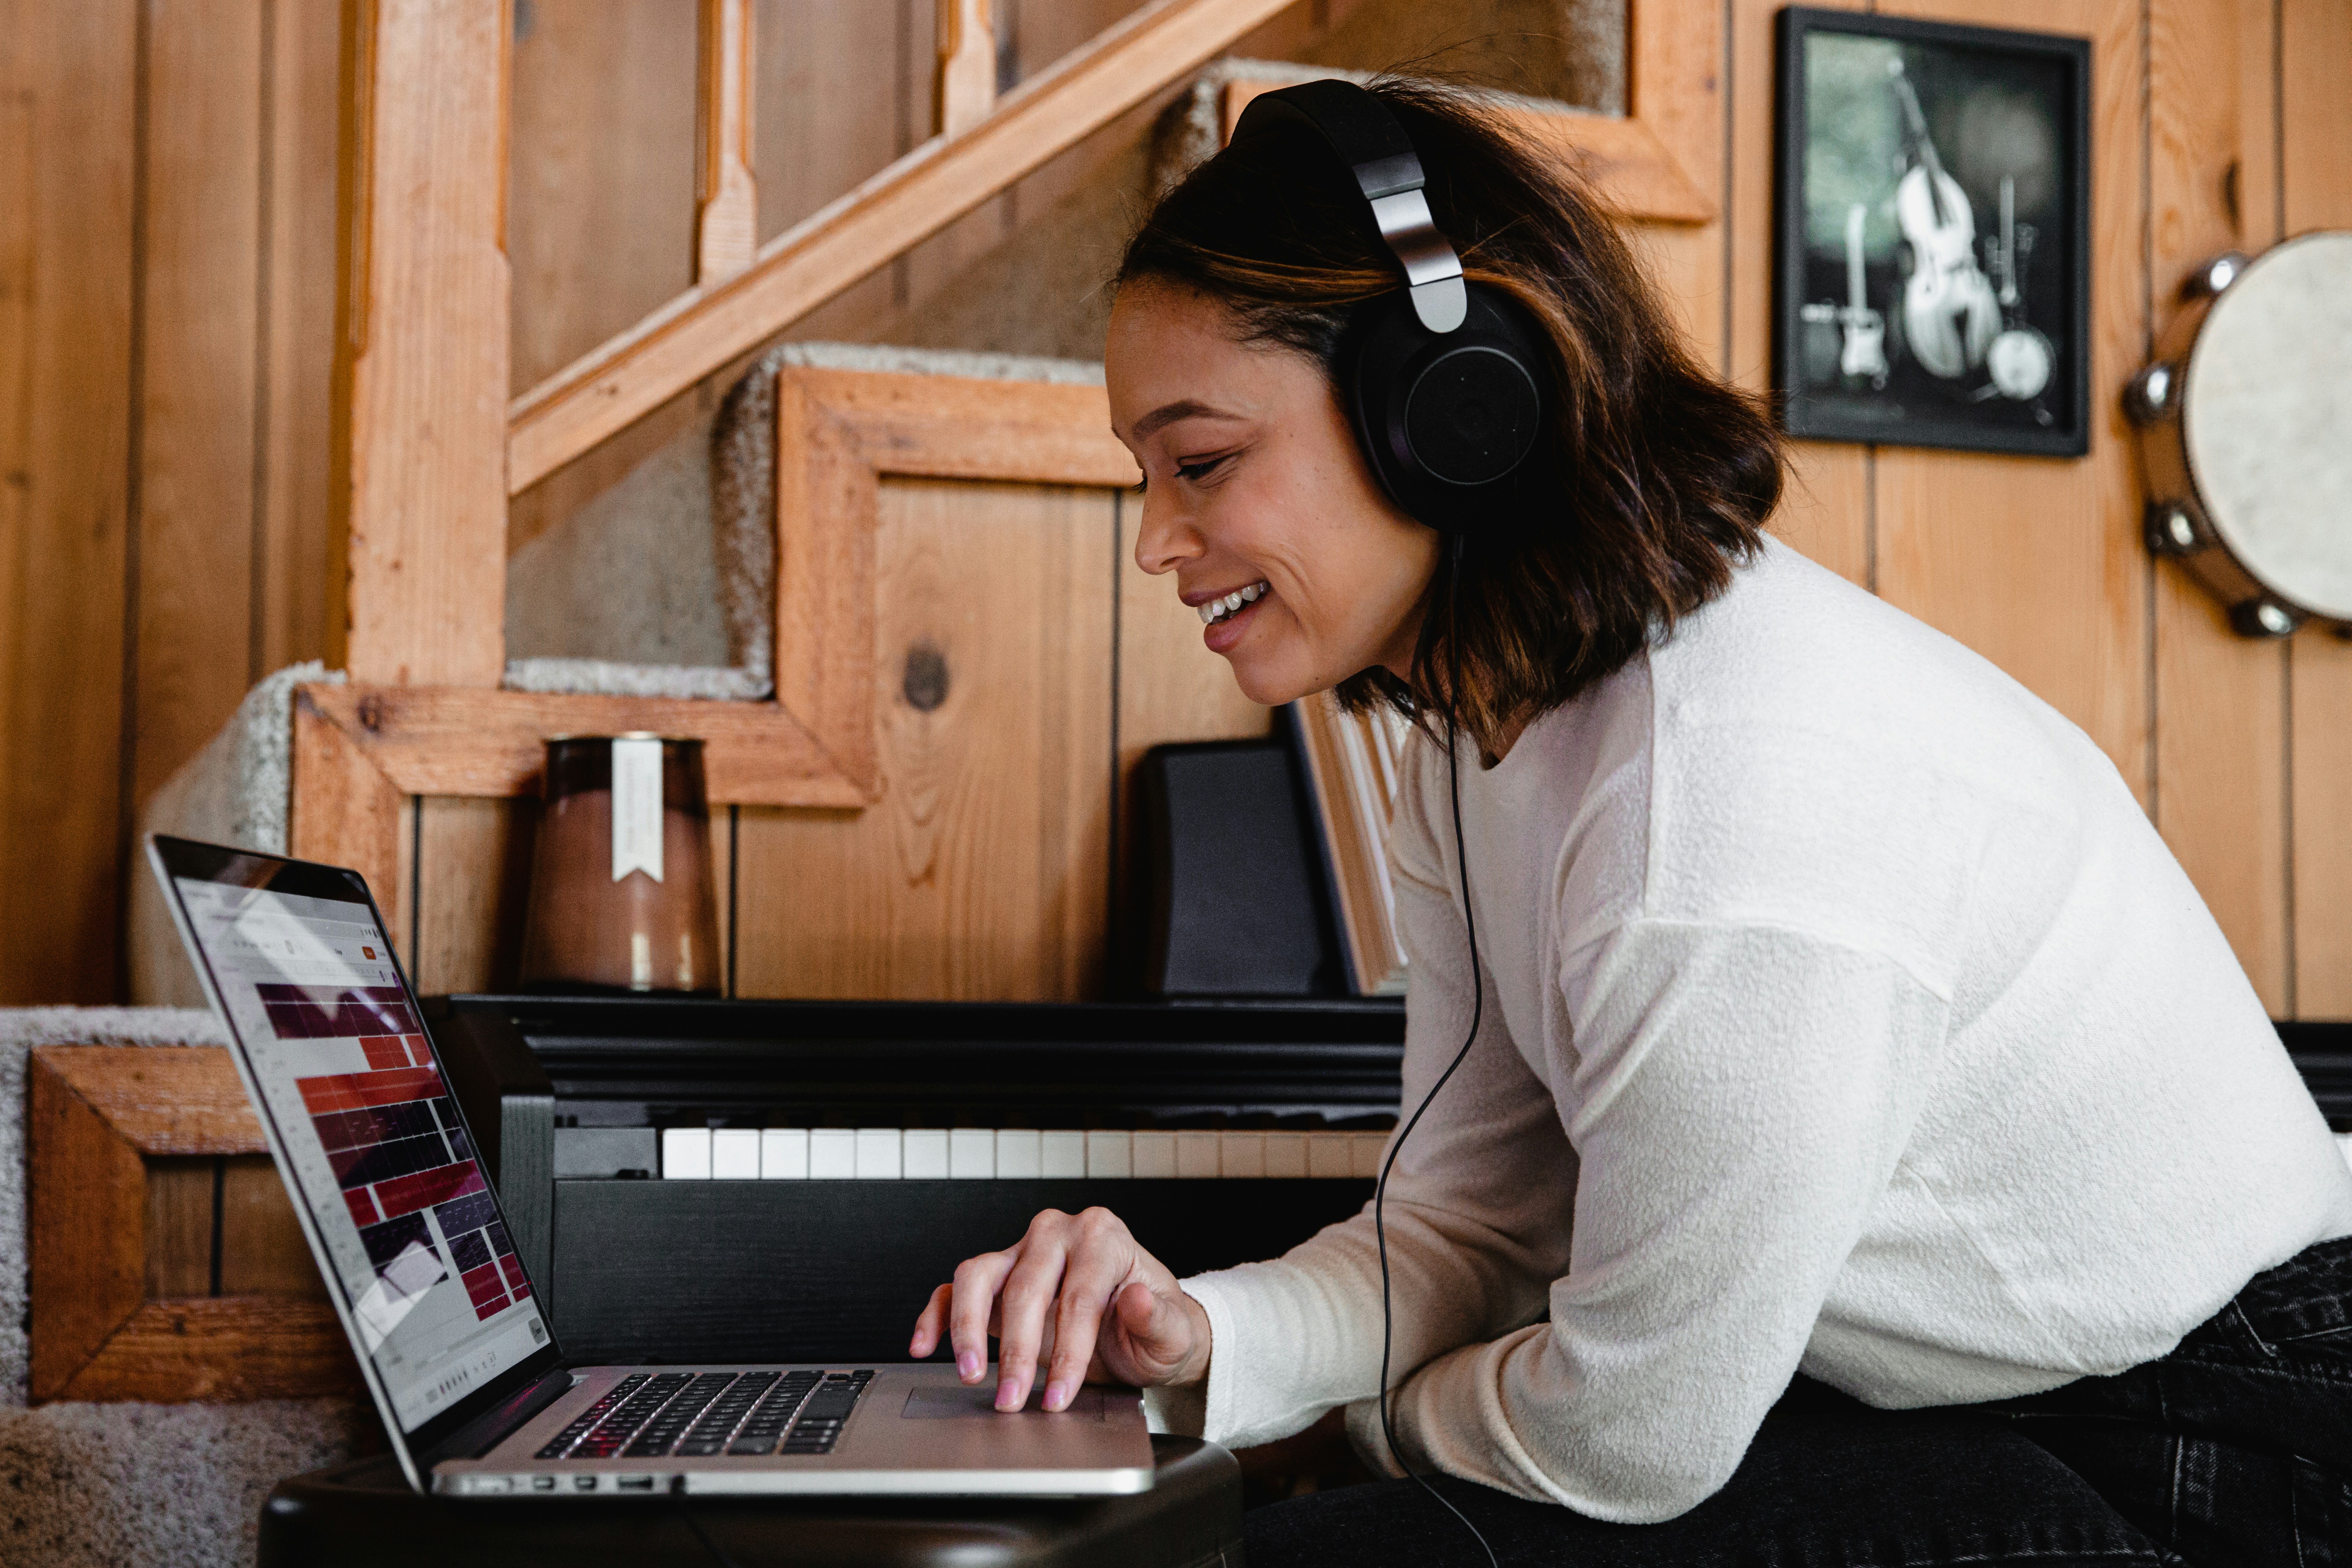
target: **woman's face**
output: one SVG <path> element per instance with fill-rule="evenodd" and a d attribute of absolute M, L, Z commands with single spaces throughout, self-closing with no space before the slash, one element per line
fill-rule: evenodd
<path fill-rule="evenodd" d="M 1316 362 L 1286 348 L 1237 343 L 1223 307 L 1181 286 L 1143 279 L 1119 290 L 1108 331 L 1106 366 L 1113 427 L 1144 470 L 1146 492 L 1135 557 L 1146 573 L 1172 574 L 1184 604 L 1219 616 L 1204 627 L 1203 643 L 1230 662 L 1243 693 L 1269 706 L 1327 689 L 1375 664 L 1407 677 L 1426 592 L 1439 559 L 1439 536 L 1394 507 L 1366 467 L 1337 396 Z"/>

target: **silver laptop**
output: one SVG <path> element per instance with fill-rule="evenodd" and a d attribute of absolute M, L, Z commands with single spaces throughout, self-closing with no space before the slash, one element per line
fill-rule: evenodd
<path fill-rule="evenodd" d="M 1072 1496 L 1138 1493 L 1153 1485 L 1153 1458 L 1138 1394 L 1087 1387 L 1068 1412 L 994 1413 L 992 1386 L 964 1387 L 947 1364 L 567 1366 L 521 1262 L 363 879 L 350 870 L 158 836 L 149 840 L 150 859 L 214 1006 L 399 1461 L 414 1487 L 457 1495 L 562 1497 L 680 1493 Z"/>

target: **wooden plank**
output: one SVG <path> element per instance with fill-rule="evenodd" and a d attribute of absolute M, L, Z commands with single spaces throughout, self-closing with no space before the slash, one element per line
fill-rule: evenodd
<path fill-rule="evenodd" d="M 1731 151 L 1723 205 L 1727 228 L 1727 342 L 1725 369 L 1729 380 L 1755 393 L 1769 392 L 1775 186 L 1774 131 L 1777 94 L 1774 29 L 1780 0 L 1732 0 L 1727 40 Z M 1870 449 L 1843 443 L 1790 442 L 1787 489 L 1771 525 L 1774 532 L 1817 562 L 1862 586 L 1872 587 Z M 1842 0 L 1842 8 L 1860 9 L 1859 0 Z"/>
<path fill-rule="evenodd" d="M 352 737 L 331 700 L 321 707 L 320 693 L 346 694 L 348 688 L 303 687 L 295 694 L 289 853 L 297 858 L 349 867 L 362 873 L 385 918 L 395 949 L 405 955 L 410 950 L 406 842 L 413 834 L 404 794 Z M 362 698 L 351 704 L 352 729 L 365 730 L 369 710 Z"/>
<path fill-rule="evenodd" d="M 994 109 L 997 74 L 996 41 L 989 0 L 935 0 L 938 47 L 934 120 L 937 134 L 949 137 L 958 136 L 985 118 Z"/>
<path fill-rule="evenodd" d="M 264 1152 L 268 1147 L 247 1093 L 224 1047 L 138 1047 L 71 1046 L 42 1047 L 37 1054 L 48 1073 L 103 1120 L 111 1133 L 142 1156 L 215 1156 Z"/>
<path fill-rule="evenodd" d="M 702 0 L 699 36 L 699 146 L 695 282 L 716 282 L 750 266 L 757 248 L 757 197 L 751 164 L 754 132 L 754 65 L 750 0 Z"/>
<path fill-rule="evenodd" d="M 56 1396 L 85 1401 L 228 1402 L 318 1397 L 358 1393 L 361 1384 L 346 1335 L 327 1302 L 285 1300 L 268 1295 L 151 1300 L 142 1306 Z"/>
<path fill-rule="evenodd" d="M 335 344 L 339 103 L 343 6 L 288 5 L 272 1 L 268 11 L 269 58 L 264 262 L 268 282 L 262 323 L 261 517 L 257 536 L 258 628 L 256 674 L 327 655 L 331 576 L 341 576 L 341 561 L 330 559 L 331 410 Z"/>
<path fill-rule="evenodd" d="M 30 1394 L 36 1403 L 58 1396 L 143 1301 L 146 1279 L 144 1170 L 138 1153 L 77 1090 L 47 1050 L 35 1051 L 27 1069 L 27 1231 L 29 1263 Z"/>
<path fill-rule="evenodd" d="M 1707 225 L 1718 216 L 1718 205 L 1662 141 L 1655 126 L 1637 119 L 1593 113 L 1564 107 L 1554 112 L 1507 107 L 1497 116 L 1507 126 L 1572 166 L 1612 214 L 1625 221 L 1685 226 Z M 1267 80 L 1236 80 L 1226 83 L 1221 96 L 1224 132 L 1228 140 L 1248 101 L 1289 83 Z M 1315 79 L 1316 73 L 1303 70 L 1297 80 Z"/>
<path fill-rule="evenodd" d="M 356 68 L 366 90 L 354 100 L 361 131 L 352 150 L 345 331 L 334 494 L 348 564 L 344 665 L 354 679 L 393 684 L 496 686 L 503 672 L 505 469 L 503 436 L 509 355 L 508 264 L 503 250 L 509 33 L 506 0 L 359 0 Z"/>
<path fill-rule="evenodd" d="M 0 27 L 1 97 L 26 136 L 0 144 L 0 179 L 24 197 L 0 204 L 0 367 L 10 367 L 0 387 L 0 819 L 39 828 L 9 835 L 0 855 L 0 1004 L 112 1001 L 121 876 L 117 859 L 129 458 L 135 5 L 122 0 L 65 6 L 12 0 Z"/>
<path fill-rule="evenodd" d="M 1104 963 L 1109 806 L 1111 603 L 1105 560 L 1112 543 L 1112 502 L 1101 490 L 900 480 L 881 486 L 875 688 L 881 709 L 881 800 L 860 816 L 744 810 L 738 824 L 737 987 L 744 995 L 1068 1000 L 1099 993 Z"/>
<path fill-rule="evenodd" d="M 873 179 L 765 246 L 753 268 L 717 288 L 690 289 L 632 329 L 514 400 L 507 473 L 511 490 L 524 488 L 970 210 L 1205 59 L 1281 7 L 1285 0 L 1155 0 L 1006 97 L 995 113 L 961 137 L 929 141 Z"/>
<path fill-rule="evenodd" d="M 2149 780 L 2146 603 L 2148 563 L 2138 532 L 2136 459 L 2118 401 L 2121 384 L 2145 356 L 2138 8 L 2131 0 L 1976 0 L 1959 8 L 1922 0 L 1889 0 L 1888 12 L 2091 36 L 2094 52 L 2091 149 L 2093 290 L 2090 456 L 2069 461 L 1885 447 L 1877 455 L 1878 590 L 1892 602 L 1982 652 L 2086 731 L 2145 802 Z"/>
<path fill-rule="evenodd" d="M 301 687 L 297 699 L 296 833 L 298 844 L 379 844 L 380 867 L 391 868 L 402 795 L 512 796 L 536 791 L 546 736 L 566 733 L 614 733 L 638 729 L 704 738 L 708 784 L 713 802 L 856 807 L 866 799 L 865 792 L 835 772 L 831 759 L 790 716 L 773 704 L 527 693 L 461 688 Z M 305 779 L 306 758 L 324 784 L 316 795 Z M 320 813 L 314 840 L 304 820 L 310 811 Z"/>
<path fill-rule="evenodd" d="M 255 1296 L 328 1301 L 327 1289 L 272 1158 L 263 1153 L 226 1157 L 221 1161 L 219 1288 L 223 1296 Z"/>
<path fill-rule="evenodd" d="M 1694 349 L 1704 363 L 1722 373 L 1725 368 L 1725 254 L 1721 214 L 1727 178 L 1722 85 L 1729 64 L 1722 6 L 1664 4 L 1663 0 L 1628 0 L 1628 115 L 1654 133 L 1665 156 L 1685 173 L 1706 204 L 1706 221 L 1696 225 L 1638 225 L 1630 231 L 1654 279 L 1678 311 Z"/>
<path fill-rule="evenodd" d="M 1225 660 L 1204 647 L 1198 615 L 1179 600 L 1173 577 L 1148 574 L 1134 562 L 1133 550 L 1140 515 L 1139 499 L 1121 491 L 1119 531 L 1112 567 L 1118 595 L 1118 720 L 1115 764 L 1120 810 L 1112 907 L 1116 928 L 1117 972 L 1125 984 L 1139 973 L 1140 917 L 1137 903 L 1142 892 L 1136 867 L 1136 767 L 1151 746 L 1177 742 L 1261 738 L 1273 731 L 1273 712 L 1243 696 Z"/>
<path fill-rule="evenodd" d="M 2315 1018 L 2352 1018 L 2352 903 L 2342 892 L 2352 886 L 2352 644 L 2308 630 L 2295 637 L 2292 651 L 2294 934 L 2297 1015 Z M 2281 0 L 2280 102 L 2282 215 L 2286 234 L 2352 226 L 2352 103 L 2341 86 L 2352 68 L 2352 10 L 2337 0 Z"/>
<path fill-rule="evenodd" d="M 2289 1011 L 2285 779 L 2285 648 L 2234 636 L 2220 605 L 2175 562 L 2158 562 L 2154 599 L 2155 785 L 2151 805 L 2158 827 L 2230 940 L 2255 988 L 2275 1016 Z M 2183 303 L 2179 285 L 2199 265 L 2240 243 L 2228 186 L 2240 150 L 2240 18 L 2228 0 L 2157 0 L 2148 9 L 2148 240 L 2154 340 L 2160 342 Z"/>
<path fill-rule="evenodd" d="M 126 727 L 132 812 L 219 730 L 252 680 L 256 416 L 262 0 L 194 0 L 152 11 L 147 47 L 147 162 L 142 290 L 144 331 L 137 396 L 141 433 L 131 722 Z"/>
<path fill-rule="evenodd" d="M 208 1158 L 172 1157 L 145 1161 L 145 1297 L 209 1295 L 214 1255 L 215 1162 Z"/>
<path fill-rule="evenodd" d="M 426 796 L 420 801 L 417 832 L 418 946 L 410 974 L 418 992 L 428 994 L 510 988 L 516 982 L 539 805 L 535 800 Z"/>

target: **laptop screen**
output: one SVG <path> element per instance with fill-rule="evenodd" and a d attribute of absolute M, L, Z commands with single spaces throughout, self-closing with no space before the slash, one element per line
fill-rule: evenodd
<path fill-rule="evenodd" d="M 192 877 L 184 864 L 167 869 L 285 1156 L 285 1165 L 327 1254 L 320 1265 L 341 1289 L 352 1324 L 404 1433 L 416 1431 L 548 1344 L 549 1332 L 373 910 L 354 885 L 350 899 L 315 896 L 333 884 L 306 878 L 302 894 L 262 885 L 289 862 L 226 854 L 212 878 Z"/>

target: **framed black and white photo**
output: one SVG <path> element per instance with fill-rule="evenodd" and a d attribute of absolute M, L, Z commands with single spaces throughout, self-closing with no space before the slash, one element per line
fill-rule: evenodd
<path fill-rule="evenodd" d="M 2089 312 L 2088 41 L 2083 38 L 1790 7 L 1780 13 L 1773 376 L 1788 432 L 1803 437 L 2063 456 L 2088 450 Z"/>

